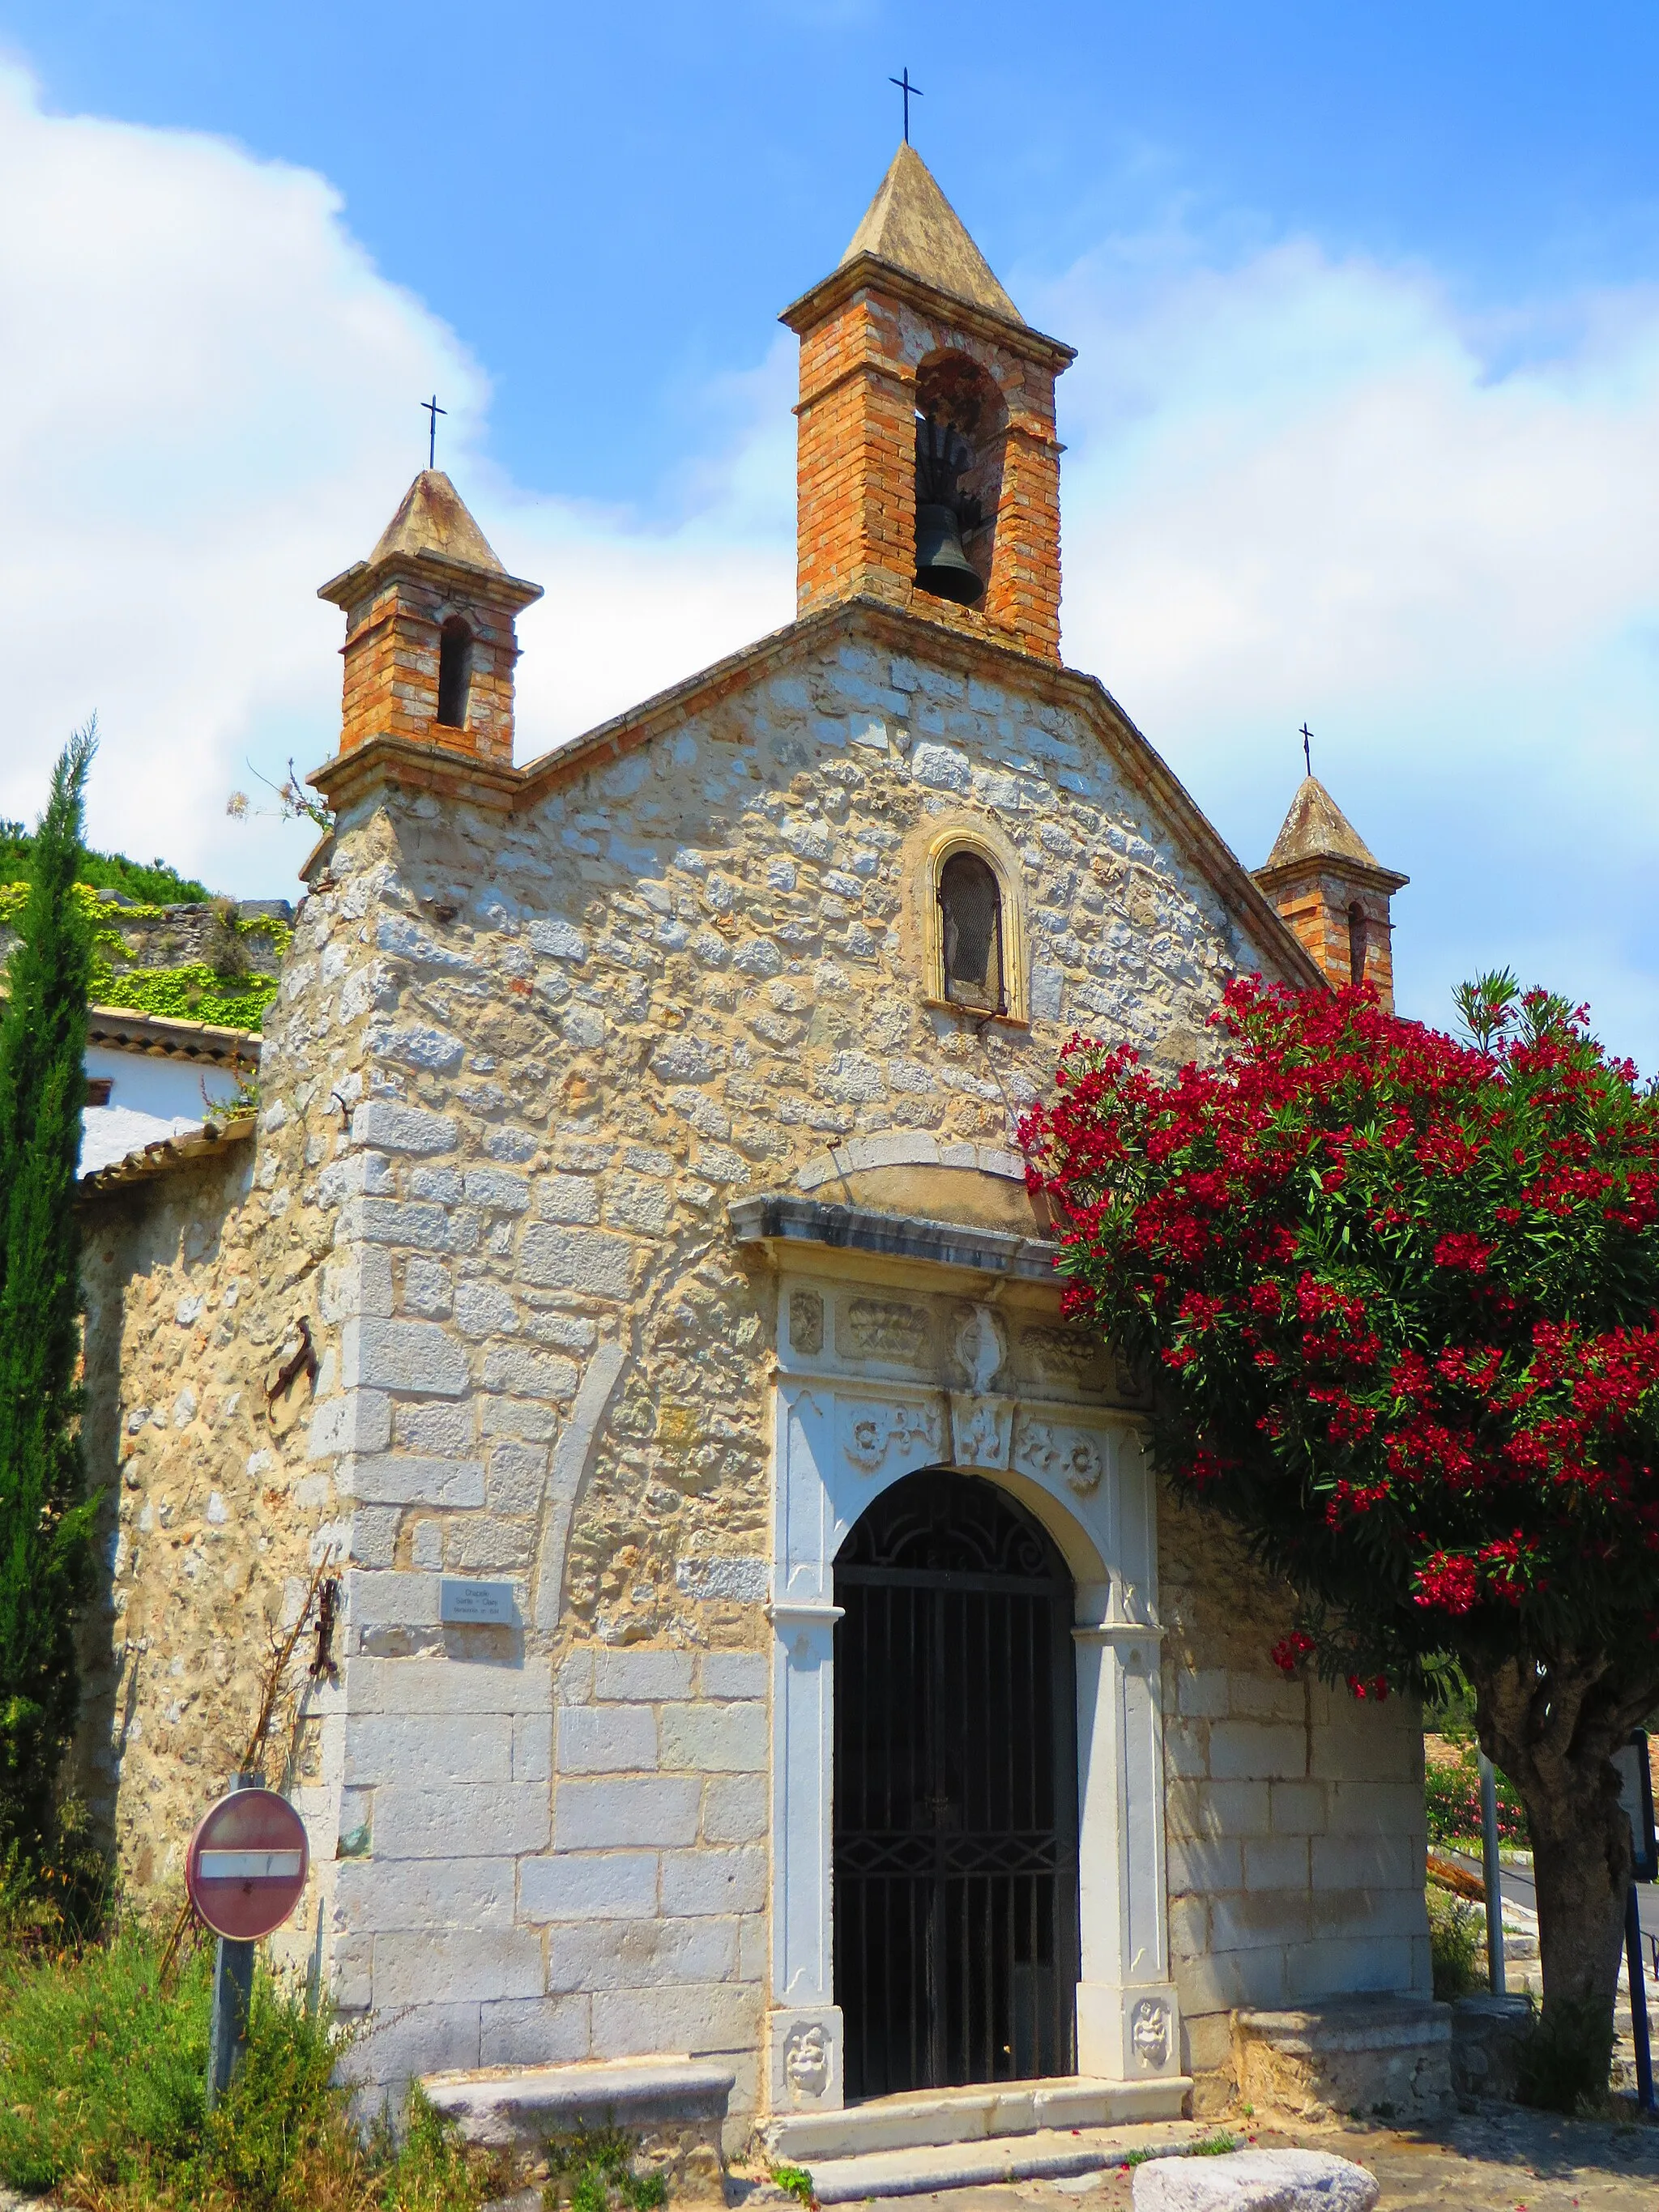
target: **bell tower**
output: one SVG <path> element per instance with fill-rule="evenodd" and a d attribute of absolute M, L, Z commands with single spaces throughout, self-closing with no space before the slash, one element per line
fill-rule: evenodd
<path fill-rule="evenodd" d="M 375 738 L 401 738 L 435 745 L 501 765 L 513 762 L 516 615 L 542 596 L 542 586 L 508 575 L 445 473 L 429 468 L 417 476 L 372 553 L 320 587 L 319 595 L 346 613 L 341 757 Z"/>
<path fill-rule="evenodd" d="M 1391 899 L 1410 879 L 1405 875 L 1382 866 L 1318 779 L 1309 773 L 1298 788 L 1266 865 L 1253 872 L 1254 878 L 1334 988 L 1369 981 L 1376 987 L 1384 1011 L 1393 1012 Z"/>
<path fill-rule="evenodd" d="M 1025 324 L 918 155 L 902 144 L 839 265 L 781 318 L 801 338 L 798 446 L 798 611 L 804 615 L 840 599 L 869 595 L 1055 662 L 1060 659 L 1059 444 L 1054 433 L 1054 384 L 1075 352 Z"/>

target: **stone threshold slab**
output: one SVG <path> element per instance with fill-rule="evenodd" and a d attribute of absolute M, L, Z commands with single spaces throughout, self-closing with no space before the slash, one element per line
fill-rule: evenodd
<path fill-rule="evenodd" d="M 672 2053 L 618 2061 L 598 2061 L 526 2068 L 483 2069 L 434 2074 L 422 2077 L 422 2087 L 433 2106 L 471 2142 L 497 2148 L 575 2129 L 723 2118 L 735 2076 L 730 2067 Z"/>
<path fill-rule="evenodd" d="M 823 2160 L 810 2166 L 814 2191 L 821 2204 L 841 2203 L 1035 2179 L 1060 2179 L 1125 2165 L 1136 2153 L 1145 2159 L 1181 2156 L 1195 2142 L 1215 2132 L 1212 2124 L 1176 2121 L 1101 2130 L 1048 2130 L 1009 2137 Z"/>
<path fill-rule="evenodd" d="M 870 2154 L 986 2143 L 1028 2136 L 1178 2118 L 1192 2081 L 1184 2075 L 1133 2082 L 1074 2075 L 915 2093 L 874 2100 L 837 2111 L 775 2115 L 761 2122 L 761 2132 L 773 2156 L 781 2162 L 805 2164 L 817 2172 L 816 2161 L 854 2160 Z"/>

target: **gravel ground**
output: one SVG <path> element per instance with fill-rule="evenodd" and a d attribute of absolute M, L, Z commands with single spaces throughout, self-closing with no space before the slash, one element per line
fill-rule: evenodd
<path fill-rule="evenodd" d="M 1430 2130 L 1406 2132 L 1356 2124 L 1315 2130 L 1260 2129 L 1247 2138 L 1263 2146 L 1292 2145 L 1334 2152 L 1370 2168 L 1382 2184 L 1380 2212 L 1659 2212 L 1659 2126 L 1615 2121 L 1576 2121 L 1494 2106 Z M 938 2212 L 1129 2212 L 1133 2177 L 1121 2170 L 1060 2183 L 1031 2182 L 895 2201 L 895 2212 L 938 2208 Z"/>

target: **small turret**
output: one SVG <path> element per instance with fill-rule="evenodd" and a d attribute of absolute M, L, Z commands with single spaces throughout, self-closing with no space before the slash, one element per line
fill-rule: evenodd
<path fill-rule="evenodd" d="M 1300 785 L 1265 866 L 1253 872 L 1255 880 L 1334 988 L 1367 980 L 1375 985 L 1385 1010 L 1393 1011 L 1391 898 L 1409 882 L 1407 876 L 1382 866 L 1321 782 L 1310 773 Z"/>
<path fill-rule="evenodd" d="M 508 575 L 445 473 L 429 468 L 418 474 L 372 554 L 322 586 L 318 594 L 347 613 L 341 756 L 380 736 L 414 739 L 510 766 L 513 754 L 516 615 L 543 595 L 541 586 Z"/>

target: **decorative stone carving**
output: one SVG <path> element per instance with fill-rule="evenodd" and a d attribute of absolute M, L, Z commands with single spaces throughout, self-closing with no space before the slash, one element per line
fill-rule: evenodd
<path fill-rule="evenodd" d="M 1032 1326 L 1022 1330 L 1019 1340 L 1020 1364 L 1036 1381 L 1080 1390 L 1111 1390 L 1115 1381 L 1115 1363 L 1109 1349 L 1088 1332 L 1051 1326 Z"/>
<path fill-rule="evenodd" d="M 844 1309 L 845 1351 L 855 1357 L 913 1366 L 922 1364 L 926 1360 L 930 1331 L 927 1310 L 908 1304 L 866 1297 L 851 1299 Z"/>
<path fill-rule="evenodd" d="M 957 1466 L 996 1471 L 1007 1468 L 1012 1424 L 1012 1403 L 1005 1400 L 953 1395 L 951 1401 L 953 1463 Z"/>
<path fill-rule="evenodd" d="M 1135 2004 L 1131 2019 L 1131 2045 L 1137 2060 L 1150 2070 L 1160 2070 L 1169 2063 L 1173 2041 L 1173 2020 L 1170 2006 L 1162 1998 L 1147 1996 Z"/>
<path fill-rule="evenodd" d="M 798 2102 L 822 2098 L 830 2083 L 832 2059 L 828 2038 L 820 2025 L 811 2024 L 793 2028 L 786 2040 L 784 2053 L 784 2075 L 792 2099 Z"/>
<path fill-rule="evenodd" d="M 1023 1415 L 1013 1465 L 1036 1480 L 1050 1483 L 1061 1478 L 1078 1496 L 1090 1496 L 1098 1488 L 1106 1468 L 1105 1440 L 1097 1431 Z"/>
<path fill-rule="evenodd" d="M 926 1464 L 939 1453 L 939 1425 L 937 1414 L 927 1406 L 890 1402 L 842 1401 L 842 1445 L 848 1462 L 866 1475 L 881 1471 L 894 1447 L 916 1468 Z"/>
<path fill-rule="evenodd" d="M 796 1290 L 791 1294 L 788 1310 L 789 1342 L 793 1352 L 805 1357 L 816 1357 L 822 1352 L 823 1343 L 823 1301 L 817 1292 L 808 1290 Z"/>
<path fill-rule="evenodd" d="M 955 1358 L 975 1395 L 982 1396 L 991 1389 L 1006 1360 L 1007 1334 L 995 1314 L 986 1305 L 975 1305 L 960 1316 L 952 1333 L 952 1348 Z"/>

